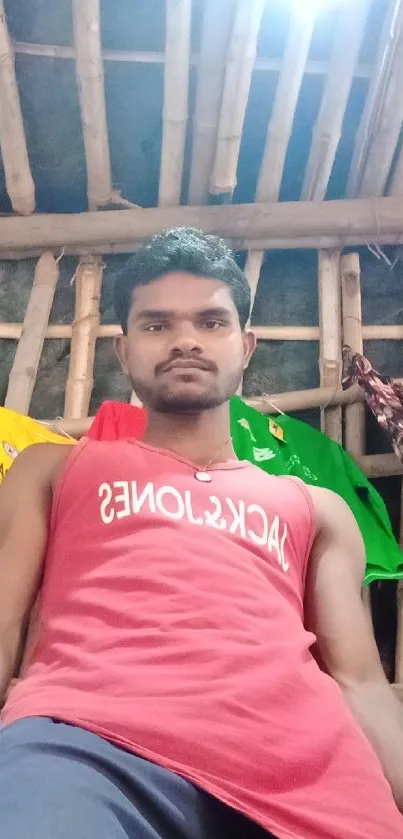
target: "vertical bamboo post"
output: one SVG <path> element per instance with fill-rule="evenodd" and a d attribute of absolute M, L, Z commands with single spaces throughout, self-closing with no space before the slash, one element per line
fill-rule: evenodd
<path fill-rule="evenodd" d="M 28 414 L 42 351 L 59 272 L 58 266 L 51 252 L 45 252 L 40 258 L 36 266 L 33 284 L 27 307 L 22 330 L 13 365 L 10 373 L 7 393 L 5 401 L 5 407 L 23 414 Z"/>
<path fill-rule="evenodd" d="M 354 352 L 363 353 L 362 315 L 360 277 L 360 261 L 358 252 L 342 256 L 341 261 L 342 316 L 343 328 L 343 343 L 349 345 Z M 364 403 L 346 406 L 345 415 L 345 444 L 347 449 L 354 458 L 365 454 L 365 408 Z"/>
<path fill-rule="evenodd" d="M 70 360 L 69 371 L 66 390 L 64 414 L 66 418 L 79 418 L 87 416 L 93 387 L 93 370 L 96 340 L 100 322 L 99 302 L 100 298 L 103 268 L 101 261 L 90 256 L 87 260 L 82 260 L 78 267 L 75 280 L 76 299 L 75 306 L 75 313 L 72 332 Z"/>
<path fill-rule="evenodd" d="M 340 251 L 334 251 L 320 250 L 319 255 L 318 275 L 319 295 L 320 347 L 320 383 L 321 387 L 339 388 L 341 375 L 341 311 L 340 288 Z M 342 443 L 342 414 L 340 406 L 326 407 L 321 410 L 321 430 L 338 443 Z"/>

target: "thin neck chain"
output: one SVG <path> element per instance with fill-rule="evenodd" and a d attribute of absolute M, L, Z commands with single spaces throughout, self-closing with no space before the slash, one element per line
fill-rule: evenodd
<path fill-rule="evenodd" d="M 222 452 L 224 452 L 226 448 L 231 442 L 231 437 L 229 437 L 220 447 L 214 454 L 212 458 L 209 460 L 205 466 L 201 466 L 197 471 L 198 472 L 206 472 L 209 468 L 217 459 L 218 455 Z"/>

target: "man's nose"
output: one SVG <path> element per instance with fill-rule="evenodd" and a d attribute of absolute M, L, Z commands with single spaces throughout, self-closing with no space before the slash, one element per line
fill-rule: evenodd
<path fill-rule="evenodd" d="M 200 337 L 197 331 L 190 325 L 184 325 L 176 330 L 175 331 L 174 339 L 171 348 L 172 354 L 182 354 L 201 353 L 203 350 L 203 346 L 200 340 Z"/>

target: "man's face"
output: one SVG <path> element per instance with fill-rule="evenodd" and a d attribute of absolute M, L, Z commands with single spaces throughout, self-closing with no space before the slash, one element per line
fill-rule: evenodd
<path fill-rule="evenodd" d="M 238 315 L 228 287 L 222 282 L 183 273 L 171 273 L 135 290 L 128 323 L 128 335 L 117 338 L 116 347 L 124 372 L 128 375 L 139 398 L 148 408 L 165 413 L 196 413 L 219 406 L 229 399 L 237 390 L 255 347 L 254 335 L 241 330 Z"/>

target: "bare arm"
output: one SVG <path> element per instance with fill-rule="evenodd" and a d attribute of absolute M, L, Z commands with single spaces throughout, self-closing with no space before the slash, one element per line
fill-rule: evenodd
<path fill-rule="evenodd" d="M 313 631 L 317 638 L 318 655 L 321 665 L 340 685 L 346 700 L 358 722 L 377 754 L 392 788 L 399 809 L 403 812 L 403 707 L 395 695 L 384 674 L 373 633 L 362 603 L 361 588 L 365 570 L 365 550 L 355 519 L 347 506 L 336 494 L 315 488 L 311 491 L 317 513 L 318 528 L 308 571 L 305 606 L 307 627 Z"/>
<path fill-rule="evenodd" d="M 58 464 L 66 457 L 65 447 L 52 444 L 39 444 L 28 448 L 20 454 L 6 475 L 0 487 L 0 708 L 5 696 L 8 686 L 20 663 L 30 611 L 36 597 L 41 578 L 43 562 L 47 539 L 48 523 L 52 498 L 52 477 Z"/>

